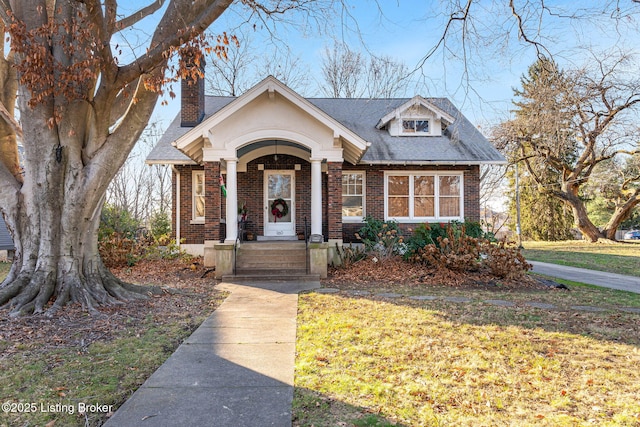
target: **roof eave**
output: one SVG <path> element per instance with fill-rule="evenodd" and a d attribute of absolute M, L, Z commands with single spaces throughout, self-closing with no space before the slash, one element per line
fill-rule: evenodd
<path fill-rule="evenodd" d="M 196 165 L 199 164 L 195 161 L 191 159 L 187 161 L 188 160 L 161 160 L 155 159 L 157 160 L 145 160 L 145 164 L 150 166 L 155 165 Z"/>
<path fill-rule="evenodd" d="M 382 165 L 445 165 L 449 166 L 462 165 L 506 165 L 509 163 L 505 160 L 364 160 L 359 162 L 359 164 Z"/>

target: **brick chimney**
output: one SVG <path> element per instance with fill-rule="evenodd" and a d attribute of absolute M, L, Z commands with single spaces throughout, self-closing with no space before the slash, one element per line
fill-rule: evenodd
<path fill-rule="evenodd" d="M 204 78 L 194 78 L 189 76 L 181 79 L 181 127 L 193 127 L 200 123 L 204 118 L 205 100 L 204 89 L 205 85 Z M 184 55 L 183 58 L 188 67 L 196 67 L 191 56 Z M 205 62 L 202 56 L 199 67 L 202 73 L 204 73 Z"/>

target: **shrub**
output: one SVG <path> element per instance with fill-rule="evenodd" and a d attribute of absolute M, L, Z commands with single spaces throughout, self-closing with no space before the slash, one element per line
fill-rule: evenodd
<path fill-rule="evenodd" d="M 483 252 L 486 256 L 484 263 L 494 275 L 503 278 L 517 278 L 533 267 L 528 263 L 522 254 L 520 247 L 514 242 L 508 242 L 502 241 L 497 243 L 490 243 L 484 246 Z"/>
<path fill-rule="evenodd" d="M 100 255 L 105 266 L 109 268 L 113 267 L 132 266 L 136 264 L 144 255 L 148 241 L 144 240 L 142 241 L 127 237 L 117 232 L 113 232 L 110 236 L 99 239 L 98 246 Z"/>
<path fill-rule="evenodd" d="M 443 228 L 447 235 L 437 237 L 434 243 L 430 243 L 419 249 L 411 258 L 412 260 L 440 268 L 444 268 L 461 271 L 477 271 L 481 266 L 481 254 L 482 240 L 478 238 L 466 235 L 464 225 L 460 229 L 453 227 L 449 227 Z"/>
<path fill-rule="evenodd" d="M 407 247 L 403 244 L 404 239 L 396 221 L 385 221 L 377 220 L 370 216 L 366 216 L 364 220 L 365 224 L 356 234 L 356 238 L 362 241 L 367 252 L 376 252 L 381 258 L 387 258 L 393 255 L 403 253 Z"/>
<path fill-rule="evenodd" d="M 344 245 L 341 247 L 336 243 L 336 251 L 340 259 L 340 267 L 347 268 L 359 261 L 367 258 L 367 254 L 364 248 L 360 246 L 348 245 L 349 246 Z"/>
<path fill-rule="evenodd" d="M 105 204 L 102 209 L 101 214 L 101 219 L 98 232 L 100 240 L 109 239 L 115 233 L 127 239 L 135 239 L 138 230 L 142 228 L 142 224 L 126 209 L 121 209 L 109 204 Z"/>
<path fill-rule="evenodd" d="M 492 233 L 488 233 L 483 230 L 480 222 L 467 221 L 463 223 L 456 221 L 448 223 L 424 223 L 419 225 L 413 232 L 412 236 L 406 240 L 407 250 L 404 255 L 405 259 L 411 259 L 416 253 L 427 245 L 434 245 L 440 247 L 439 238 L 443 239 L 448 238 L 450 242 L 453 239 L 459 239 L 463 235 L 474 238 L 495 241 L 495 237 Z"/>
<path fill-rule="evenodd" d="M 167 212 L 155 212 L 150 219 L 150 227 L 153 238 L 157 241 L 162 238 L 166 240 L 166 236 L 169 236 L 171 233 L 171 220 Z"/>
<path fill-rule="evenodd" d="M 151 228 L 150 232 L 126 210 L 119 209 L 110 205 L 105 205 L 102 210 L 98 238 L 98 248 L 103 262 L 108 268 L 117 267 L 132 266 L 144 259 L 173 259 L 186 256 L 185 252 L 181 251 L 179 245 L 170 237 L 171 229 L 170 217 L 165 213 L 157 213 L 152 216 L 150 224 Z"/>
<path fill-rule="evenodd" d="M 477 271 L 483 269 L 487 269 L 494 275 L 501 278 L 515 278 L 519 277 L 532 267 L 524 258 L 519 248 L 513 243 L 491 241 L 492 235 L 487 235 L 474 225 L 468 232 L 465 224 L 457 224 L 447 227 L 431 227 L 427 224 L 418 234 L 419 238 L 425 240 L 431 239 L 432 242 L 418 248 L 405 259 L 441 269 L 446 269 L 460 271 Z M 441 235 L 443 228 L 447 235 Z M 438 236 L 433 240 L 434 235 Z"/>

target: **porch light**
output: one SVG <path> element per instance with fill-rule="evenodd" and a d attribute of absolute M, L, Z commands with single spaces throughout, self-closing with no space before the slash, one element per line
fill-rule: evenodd
<path fill-rule="evenodd" d="M 277 146 L 277 140 L 275 140 L 275 148 L 274 161 L 276 162 L 278 161 Z"/>

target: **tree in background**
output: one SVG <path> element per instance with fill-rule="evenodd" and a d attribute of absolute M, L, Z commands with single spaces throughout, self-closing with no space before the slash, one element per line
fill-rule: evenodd
<path fill-rule="evenodd" d="M 534 135 L 532 144 L 544 145 L 549 148 L 553 147 L 558 157 L 571 158 L 576 148 L 569 129 L 570 118 L 556 101 L 558 93 L 564 91 L 564 83 L 556 64 L 544 57 L 529 67 L 527 75 L 521 77 L 522 90 L 514 89 L 514 94 L 518 97 L 518 101 L 514 101 L 516 117 L 514 121 L 502 126 L 497 133 L 498 140 L 508 139 L 514 136 L 513 131 L 520 135 Z M 522 236 L 526 239 L 555 241 L 572 238 L 573 216 L 562 200 L 553 196 L 550 189 L 559 188 L 558 177 L 561 171 L 540 161 L 528 162 L 534 173 L 523 167 L 516 172 L 516 168 L 511 168 L 507 171 L 510 218 L 516 218 L 516 183 L 515 174 L 519 172 L 520 224 Z M 512 164 L 521 160 L 518 150 L 504 153 Z M 515 229 L 516 223 L 512 221 L 511 227 Z M 508 148 L 513 149 L 513 144 L 507 144 Z"/>
<path fill-rule="evenodd" d="M 625 202 L 626 193 L 640 182 L 640 156 L 636 156 L 613 159 L 603 162 L 595 168 L 591 179 L 585 186 L 583 194 L 590 217 L 598 228 L 606 227 L 609 220 L 614 214 L 617 206 Z M 628 218 L 621 222 L 620 228 L 629 229 L 640 227 L 640 209 L 637 205 L 631 212 Z M 630 182 L 629 177 L 637 177 Z"/>
<path fill-rule="evenodd" d="M 165 165 L 145 165 L 144 160 L 163 134 L 157 123 L 151 123 L 144 131 L 138 143 L 115 176 L 107 190 L 106 197 L 106 204 L 119 211 L 125 211 L 142 226 L 148 226 L 151 218 L 155 213 L 171 213 L 171 169 Z"/>
<path fill-rule="evenodd" d="M 640 136 L 637 124 L 640 95 L 640 80 L 630 70 L 632 66 L 629 57 L 622 55 L 600 58 L 593 55 L 590 67 L 561 72 L 553 61 L 542 58 L 532 65 L 527 76 L 521 78 L 522 89 L 514 91 L 517 96 L 515 118 L 501 124 L 498 133 L 498 140 L 512 162 L 518 162 L 526 169 L 528 182 L 535 183 L 540 194 L 552 196 L 570 207 L 577 227 L 588 240 L 596 241 L 600 238 L 614 239 L 616 230 L 624 220 L 630 217 L 634 209 L 640 202 L 640 177 L 631 167 L 625 170 L 615 184 L 617 196 L 612 213 L 601 230 L 591 220 L 584 197 L 584 190 L 599 165 L 605 162 L 623 162 L 628 158 L 636 158 L 640 153 L 637 141 Z"/>
<path fill-rule="evenodd" d="M 292 54 L 287 47 L 273 46 L 269 49 L 257 45 L 247 31 L 241 31 L 236 37 L 237 42 L 229 45 L 224 60 L 218 60 L 214 52 L 206 55 L 205 89 L 208 94 L 218 96 L 239 96 L 268 75 L 272 75 L 290 87 L 298 92 L 303 92 L 309 87 L 309 77 L 310 73 L 308 67 Z"/>
<path fill-rule="evenodd" d="M 350 49 L 346 44 L 334 43 L 332 48 L 326 48 L 321 67 L 324 84 L 321 89 L 326 96 L 337 98 L 388 98 L 404 96 L 408 86 L 407 78 L 409 74 L 407 66 L 403 62 L 398 62 L 387 56 L 373 56 L 367 57 L 361 53 Z"/>
<path fill-rule="evenodd" d="M 522 237 L 526 240 L 556 241 L 573 239 L 572 229 L 574 224 L 573 216 L 570 208 L 557 198 L 540 188 L 538 184 L 528 175 L 527 171 L 519 167 L 520 224 Z M 517 218 L 516 205 L 515 168 L 510 168 L 507 173 L 508 187 L 508 198 L 509 202 L 508 211 L 511 219 L 510 228 L 515 229 L 516 225 L 513 219 Z"/>

